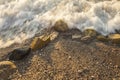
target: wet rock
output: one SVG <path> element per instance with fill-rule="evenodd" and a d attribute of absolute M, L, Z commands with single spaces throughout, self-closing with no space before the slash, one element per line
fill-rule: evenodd
<path fill-rule="evenodd" d="M 37 50 L 42 48 L 46 45 L 51 41 L 50 38 L 50 36 L 48 36 L 42 35 L 44 36 L 36 37 L 35 37 L 30 46 L 33 51 Z"/>
<path fill-rule="evenodd" d="M 1 62 L 0 63 L 0 80 L 8 80 L 10 75 L 11 75 L 16 72 L 17 68 L 15 64 L 13 62 L 9 61 L 3 61 Z"/>
<path fill-rule="evenodd" d="M 111 41 L 112 42 L 116 44 L 120 44 L 120 34 L 110 34 L 108 37 Z"/>
<path fill-rule="evenodd" d="M 56 31 L 63 32 L 67 31 L 69 29 L 67 23 L 66 24 L 63 20 L 59 20 L 57 21 L 56 21 L 55 25 L 53 27 Z"/>
<path fill-rule="evenodd" d="M 86 36 L 88 36 L 93 37 L 97 35 L 97 32 L 93 29 L 85 29 L 87 30 L 83 31 L 83 35 Z"/>
<path fill-rule="evenodd" d="M 50 32 L 52 33 L 46 34 L 45 34 L 39 37 L 35 37 L 31 44 L 30 43 L 30 48 L 34 51 L 42 48 L 52 41 L 56 39 L 59 33 L 55 31 Z"/>
<path fill-rule="evenodd" d="M 97 33 L 94 29 L 85 29 L 87 30 L 83 31 L 83 37 L 81 39 L 82 41 L 87 42 L 91 42 L 91 40 L 92 40 L 96 37 Z"/>
<path fill-rule="evenodd" d="M 98 37 L 97 35 L 97 40 L 104 42 L 108 42 L 109 40 L 106 36 L 100 35 Z"/>
<path fill-rule="evenodd" d="M 31 50 L 31 48 L 27 49 L 29 48 L 25 49 L 27 48 L 20 48 L 16 49 L 10 52 L 9 55 L 9 60 L 14 60 L 14 61 L 23 59 L 24 58 L 30 54 Z"/>
<path fill-rule="evenodd" d="M 120 30 L 115 30 L 116 33 L 120 34 Z"/>
<path fill-rule="evenodd" d="M 54 31 L 54 33 L 53 31 L 50 35 L 50 40 L 53 41 L 54 40 L 58 37 L 59 33 Z"/>

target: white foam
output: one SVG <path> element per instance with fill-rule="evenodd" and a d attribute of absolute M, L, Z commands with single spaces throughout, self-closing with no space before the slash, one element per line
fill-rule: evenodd
<path fill-rule="evenodd" d="M 37 33 L 40 33 L 42 29 L 50 27 L 59 19 L 62 19 L 68 24 L 69 28 L 77 28 L 81 30 L 82 31 L 88 28 L 92 28 L 104 35 L 108 35 L 110 33 L 114 33 L 116 29 L 119 30 L 120 28 L 120 1 L 114 0 L 109 0 L 111 1 L 105 0 L 107 1 L 99 0 L 0 0 L 0 48 L 3 48 L 8 46 L 14 43 L 21 43 L 25 40 L 32 37 Z"/>

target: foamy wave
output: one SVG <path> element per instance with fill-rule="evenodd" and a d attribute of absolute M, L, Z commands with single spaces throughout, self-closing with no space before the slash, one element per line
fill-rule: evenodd
<path fill-rule="evenodd" d="M 88 28 L 92 28 L 104 35 L 108 35 L 110 33 L 114 33 L 116 29 L 119 30 L 120 28 L 120 1 L 114 0 L 109 0 L 111 1 L 105 0 L 107 1 L 99 0 L 0 0 L 0 48 L 6 47 L 14 43 L 20 43 L 25 40 L 32 37 L 37 33 L 40 33 L 42 29 L 47 28 L 53 26 L 55 22 L 59 19 L 63 19 L 68 24 L 69 28 L 77 28 L 81 30 L 82 31 Z"/>

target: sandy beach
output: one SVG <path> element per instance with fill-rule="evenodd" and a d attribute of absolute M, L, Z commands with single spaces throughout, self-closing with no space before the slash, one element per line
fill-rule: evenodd
<path fill-rule="evenodd" d="M 34 52 L 31 52 L 29 56 L 28 55 L 25 59 L 18 61 L 13 62 L 15 63 L 17 67 L 17 71 L 13 74 L 11 74 L 10 79 L 11 80 L 120 80 L 120 46 L 115 45 L 108 43 L 104 43 L 99 41 L 95 39 L 93 39 L 88 42 L 84 42 L 78 39 L 72 39 L 71 35 L 77 34 L 81 35 L 81 32 L 78 30 L 73 30 L 75 29 L 60 33 L 59 32 L 59 36 L 53 41 L 43 48 L 38 50 Z M 28 46 L 32 40 L 33 39 L 30 39 L 28 40 L 22 44 L 15 44 L 7 48 L 3 49 L 0 50 L 0 61 L 2 61 L 7 60 L 8 56 L 8 52 L 16 48 Z"/>

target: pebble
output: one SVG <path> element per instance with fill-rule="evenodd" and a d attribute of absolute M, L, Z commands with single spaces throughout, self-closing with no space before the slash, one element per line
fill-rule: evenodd
<path fill-rule="evenodd" d="M 13 62 L 9 61 L 1 61 L 0 64 L 0 80 L 8 80 L 10 76 L 11 75 L 16 72 L 17 68 L 15 64 Z"/>

